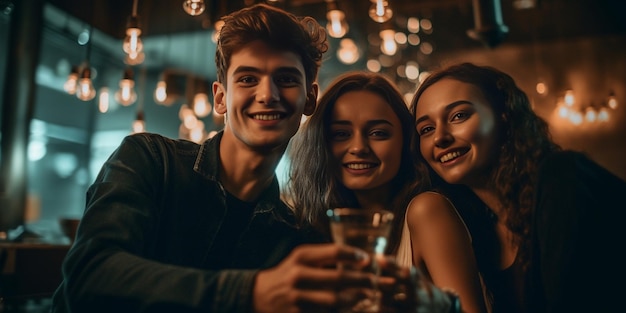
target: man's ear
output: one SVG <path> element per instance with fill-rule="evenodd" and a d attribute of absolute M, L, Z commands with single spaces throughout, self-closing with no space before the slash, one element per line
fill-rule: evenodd
<path fill-rule="evenodd" d="M 213 90 L 214 104 L 214 108 L 217 113 L 221 114 L 225 114 L 227 110 L 226 104 L 225 101 L 225 92 L 226 92 L 224 87 L 221 83 L 217 82 L 213 82 L 212 88 Z"/>
<path fill-rule="evenodd" d="M 304 115 L 309 116 L 313 114 L 316 108 L 317 102 L 317 98 L 319 89 L 319 85 L 317 83 L 313 83 L 311 87 L 311 90 L 308 92 L 306 102 L 303 113 Z"/>

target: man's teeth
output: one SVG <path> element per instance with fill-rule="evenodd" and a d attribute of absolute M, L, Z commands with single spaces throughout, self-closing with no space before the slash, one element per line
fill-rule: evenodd
<path fill-rule="evenodd" d="M 374 166 L 371 164 L 360 163 L 356 164 L 352 163 L 346 165 L 348 168 L 357 170 L 370 168 Z"/>
<path fill-rule="evenodd" d="M 454 159 L 462 155 L 461 154 L 461 153 L 457 151 L 455 151 L 447 154 L 440 158 L 440 161 L 441 163 L 446 162 L 450 160 Z"/>
<path fill-rule="evenodd" d="M 262 120 L 276 120 L 280 119 L 280 114 L 257 114 L 253 115 L 254 120 L 255 119 Z"/>

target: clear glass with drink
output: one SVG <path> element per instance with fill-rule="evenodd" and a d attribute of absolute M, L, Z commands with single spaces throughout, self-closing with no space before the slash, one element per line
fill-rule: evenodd
<path fill-rule="evenodd" d="M 330 219 L 330 228 L 334 242 L 356 247 L 363 250 L 369 254 L 371 262 L 365 267 L 358 269 L 371 272 L 372 276 L 373 289 L 366 299 L 359 302 L 356 306 L 352 307 L 350 312 L 379 312 L 381 296 L 377 284 L 378 278 L 380 275 L 380 269 L 377 262 L 378 258 L 383 255 L 388 242 L 392 221 L 394 216 L 390 211 L 384 210 L 365 209 L 357 208 L 336 208 L 326 212 Z M 345 268 L 347 264 L 338 264 L 338 267 Z"/>

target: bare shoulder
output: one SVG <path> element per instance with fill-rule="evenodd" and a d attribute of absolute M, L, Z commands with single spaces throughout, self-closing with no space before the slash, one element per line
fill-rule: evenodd
<path fill-rule="evenodd" d="M 449 233 L 455 230 L 466 233 L 471 237 L 465 223 L 450 200 L 442 194 L 436 192 L 428 191 L 417 195 L 412 199 L 407 208 L 406 220 L 410 230 L 412 231 L 416 230 L 428 232 L 438 232 L 444 230 Z"/>
<path fill-rule="evenodd" d="M 428 192 L 423 192 L 415 196 L 410 202 L 407 209 L 407 215 L 413 218 L 420 218 L 451 215 L 457 216 L 456 209 L 447 197 L 437 192 L 427 191 Z"/>

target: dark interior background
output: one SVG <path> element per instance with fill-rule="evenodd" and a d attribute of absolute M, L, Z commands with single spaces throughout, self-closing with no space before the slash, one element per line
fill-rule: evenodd
<path fill-rule="evenodd" d="M 99 113 L 96 99 L 84 102 L 65 92 L 62 87 L 72 66 L 80 64 L 88 57 L 94 72 L 93 82 L 97 90 L 103 87 L 115 90 L 125 68 L 121 46 L 128 17 L 132 14 L 133 1 L 127 0 L 30 0 L 43 8 L 43 16 L 38 28 L 41 38 L 35 75 L 33 111 L 29 119 L 29 159 L 25 160 L 27 201 L 19 215 L 32 231 L 55 240 L 65 240 L 58 230 L 57 220 L 62 217 L 80 217 L 84 208 L 84 194 L 103 162 L 129 131 L 139 109 L 144 111 L 147 130 L 178 139 L 180 123 L 178 113 L 184 97 L 169 106 L 155 104 L 152 94 L 159 78 L 166 71 L 202 77 L 208 81 L 215 80 L 213 25 L 220 16 L 259 1 L 225 0 L 206 0 L 207 10 L 199 16 L 189 16 L 182 9 L 182 0 L 137 0 L 137 8 L 146 58 L 143 64 L 132 66 L 139 96 L 138 101 L 127 107 L 112 103 L 109 112 Z M 406 33 L 406 21 L 409 17 L 430 20 L 433 26 L 431 33 L 420 32 L 420 46 L 404 45 L 381 71 L 392 78 L 407 95 L 414 91 L 418 82 L 399 75 L 397 67 L 416 60 L 423 73 L 449 63 L 466 61 L 495 66 L 511 74 L 532 99 L 535 110 L 549 122 L 555 139 L 564 147 L 584 151 L 615 174 L 626 179 L 626 91 L 626 20 L 622 17 L 626 9 L 626 2 L 607 0 L 530 0 L 531 8 L 519 8 L 520 0 L 387 0 L 395 13 L 391 22 L 396 31 Z M 345 37 L 352 39 L 358 46 L 361 57 L 355 64 L 347 65 L 338 61 L 335 52 L 341 40 L 333 38 L 319 77 L 322 89 L 338 74 L 348 70 L 365 70 L 367 60 L 380 58 L 379 47 L 371 43 L 382 27 L 368 17 L 369 0 L 338 0 L 336 6 L 344 11 L 350 28 Z M 558 101 L 569 88 L 576 94 L 576 109 L 583 111 L 588 106 L 605 107 L 609 95 L 613 94 L 619 103 L 607 122 L 583 122 L 577 125 L 559 117 L 556 110 Z M 503 23 L 509 30 L 499 43 L 491 44 L 470 38 L 467 32 L 476 26 L 475 9 L 489 7 L 500 2 Z M 0 0 L 0 94 L 10 87 L 15 74 L 7 71 L 9 62 L 18 62 L 8 57 L 13 2 Z M 311 15 L 326 25 L 327 0 L 284 0 L 267 2 L 299 15 Z M 93 25 L 90 54 L 85 46 L 77 43 L 79 35 Z M 219 120 L 210 115 L 204 119 L 207 131 L 220 129 Z M 539 94 L 534 87 L 541 81 L 548 87 L 547 93 Z M 419 48 L 426 43 L 433 47 L 432 53 L 426 54 Z M 5 208 L 0 208 L 0 219 L 10 217 Z M 15 104 L 2 102 L 3 109 Z"/>

